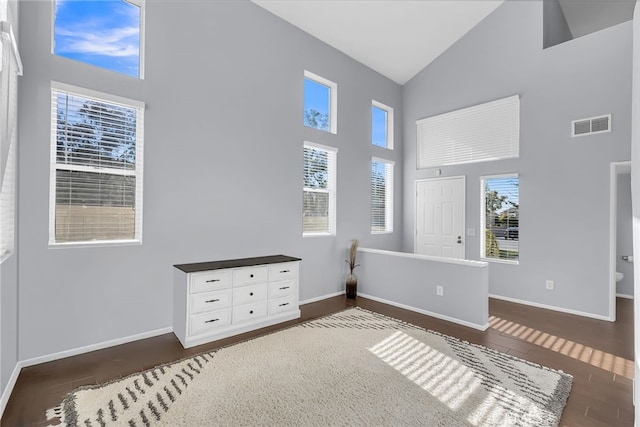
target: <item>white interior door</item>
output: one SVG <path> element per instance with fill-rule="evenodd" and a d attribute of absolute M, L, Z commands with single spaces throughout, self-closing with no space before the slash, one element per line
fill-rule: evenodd
<path fill-rule="evenodd" d="M 442 178 L 416 181 L 416 237 L 415 252 L 419 254 L 464 259 L 465 255 L 464 243 L 465 195 L 465 176 L 460 177 Z"/>

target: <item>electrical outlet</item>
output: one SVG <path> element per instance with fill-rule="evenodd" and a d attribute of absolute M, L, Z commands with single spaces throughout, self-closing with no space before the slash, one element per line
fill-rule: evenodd
<path fill-rule="evenodd" d="M 443 296 L 443 286 L 439 285 L 436 288 L 436 292 L 437 296 Z"/>
<path fill-rule="evenodd" d="M 554 290 L 554 281 L 552 280 L 546 280 L 546 289 L 549 290 Z"/>

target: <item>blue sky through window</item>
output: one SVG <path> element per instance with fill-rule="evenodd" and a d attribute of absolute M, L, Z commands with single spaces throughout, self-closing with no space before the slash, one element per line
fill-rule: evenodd
<path fill-rule="evenodd" d="M 385 148 L 387 147 L 387 112 L 384 110 L 374 106 L 372 106 L 371 118 L 372 120 L 372 143 L 373 145 Z"/>
<path fill-rule="evenodd" d="M 311 127 L 327 131 L 329 130 L 330 98 L 330 88 L 313 80 L 308 78 L 304 78 L 304 109 L 303 122 L 305 126 Z"/>
<path fill-rule="evenodd" d="M 56 0 L 55 5 L 54 49 L 55 54 L 135 77 L 140 77 L 140 8 L 123 0 Z"/>

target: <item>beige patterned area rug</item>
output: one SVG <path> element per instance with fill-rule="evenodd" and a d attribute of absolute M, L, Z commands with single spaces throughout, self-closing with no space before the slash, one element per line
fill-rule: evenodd
<path fill-rule="evenodd" d="M 92 427 L 103 426 L 311 426 L 345 425 L 382 426 L 557 426 L 572 385 L 572 376 L 480 346 L 468 343 L 375 313 L 355 308 L 215 351 L 163 366 L 103 385 L 82 388 L 69 394 L 59 407 L 50 411 L 51 422 L 62 420 L 63 425 Z"/>

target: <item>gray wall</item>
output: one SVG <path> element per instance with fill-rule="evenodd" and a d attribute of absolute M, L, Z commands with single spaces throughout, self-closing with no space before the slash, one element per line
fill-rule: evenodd
<path fill-rule="evenodd" d="M 467 259 L 478 259 L 480 248 L 480 175 L 516 172 L 520 174 L 520 265 L 489 263 L 490 294 L 602 316 L 608 316 L 609 274 L 609 176 L 610 162 L 630 159 L 631 51 L 632 23 L 626 23 L 543 50 L 542 2 L 506 2 L 403 87 L 404 171 L 404 192 L 403 251 L 414 251 L 415 180 L 436 176 L 434 169 L 416 170 L 416 120 L 516 94 L 521 96 L 520 158 L 516 159 L 442 168 L 442 176 L 467 175 L 466 228 L 476 228 L 476 237 L 467 237 Z M 613 114 L 613 132 L 573 139 L 570 135 L 570 121 L 609 113 Z M 555 280 L 555 291 L 545 291 L 545 279 Z"/>
<path fill-rule="evenodd" d="M 559 0 L 546 0 L 543 4 L 543 47 L 546 48 L 571 40 L 573 37 L 563 10 L 560 4 Z"/>
<path fill-rule="evenodd" d="M 13 254 L 0 265 L 0 328 L 0 388 L 0 393 L 5 390 L 11 375 L 14 370 L 18 360 L 18 331 L 17 316 L 18 294 L 18 271 L 17 236 Z M 18 39 L 18 5 L 17 1 L 9 1 L 6 13 L 6 20 L 13 26 L 14 34 Z M 0 12 L 0 15 L 4 16 L 4 12 Z"/>
<path fill-rule="evenodd" d="M 618 174 L 617 213 L 617 232 L 616 241 L 617 245 L 616 256 L 616 270 L 624 275 L 623 279 L 617 283 L 617 293 L 627 296 L 634 296 L 634 285 L 633 264 L 620 258 L 624 255 L 633 255 L 632 222 L 631 180 L 631 174 Z"/>
<path fill-rule="evenodd" d="M 372 98 L 396 108 L 396 141 L 401 141 L 401 87 L 254 5 L 245 1 L 213 2 L 147 1 L 145 79 L 141 81 L 51 55 L 51 2 L 23 2 L 21 13 L 21 43 L 25 68 L 20 97 L 21 130 L 20 249 L 19 358 L 26 359 L 171 326 L 173 264 L 284 253 L 302 258 L 300 298 L 304 300 L 344 290 L 344 250 L 352 238 L 359 238 L 366 247 L 401 249 L 401 147 L 389 154 L 396 162 L 395 234 L 370 236 L 369 229 L 370 185 L 370 156 L 382 154 L 370 144 L 370 107 Z M 50 86 L 53 80 L 146 101 L 143 246 L 63 249 L 48 249 Z M 336 237 L 302 238 L 302 157 L 304 140 L 338 147 L 338 217 Z M 303 72 L 305 68 L 338 84 L 338 135 L 332 135 L 302 126 Z"/>
<path fill-rule="evenodd" d="M 488 264 L 470 261 L 464 262 L 434 257 L 387 251 L 381 251 L 365 248 L 358 251 L 358 257 L 361 268 L 356 271 L 358 276 L 358 292 L 363 295 L 413 308 L 431 315 L 482 330 L 488 328 Z M 437 297 L 437 286 L 443 286 L 443 294 Z"/>

